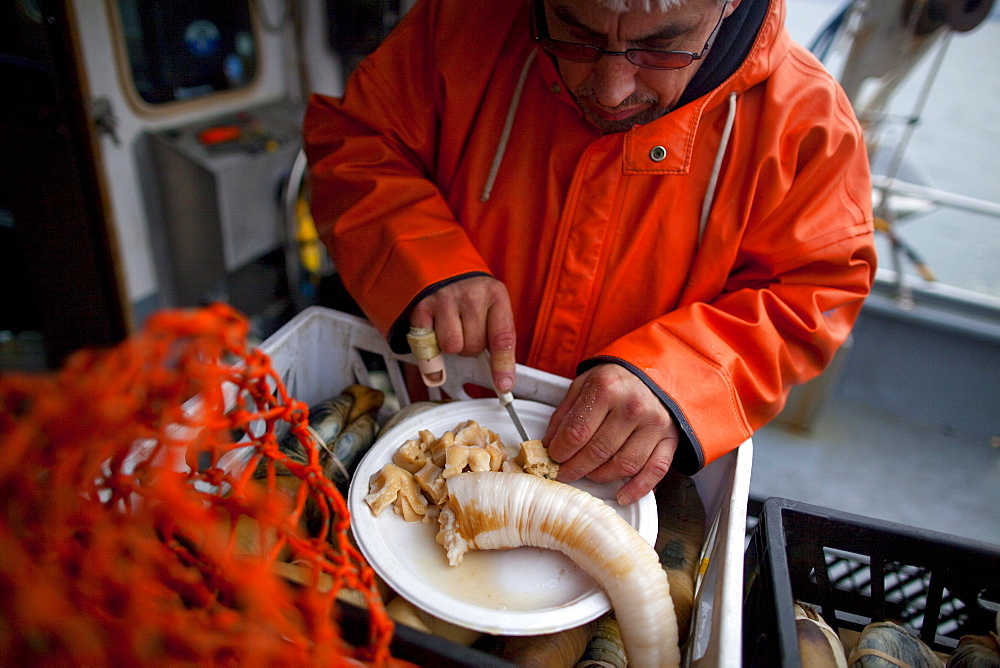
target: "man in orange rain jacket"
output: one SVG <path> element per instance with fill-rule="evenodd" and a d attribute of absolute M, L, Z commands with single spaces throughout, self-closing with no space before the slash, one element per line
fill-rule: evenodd
<path fill-rule="evenodd" d="M 303 128 L 312 176 L 314 217 L 347 289 L 396 349 L 405 352 L 409 326 L 434 327 L 444 352 L 472 354 L 491 349 L 495 383 L 502 389 L 513 384 L 514 361 L 575 379 L 551 421 L 545 438 L 566 482 L 586 475 L 600 483 L 625 478 L 618 500 L 628 503 L 652 489 L 671 465 L 688 475 L 736 447 L 781 410 L 790 386 L 819 374 L 849 333 L 874 278 L 870 177 L 862 133 L 837 82 L 784 29 L 785 0 L 651 0 L 652 9 L 640 0 L 419 0 L 379 49 L 349 78 L 342 98 L 312 97 Z"/>

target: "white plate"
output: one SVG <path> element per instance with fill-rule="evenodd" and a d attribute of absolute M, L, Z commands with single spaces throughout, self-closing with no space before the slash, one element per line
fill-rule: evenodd
<path fill-rule="evenodd" d="M 502 635 L 537 635 L 577 627 L 609 611 L 611 602 L 596 581 L 562 553 L 528 546 L 504 551 L 470 551 L 458 567 L 449 566 L 444 548 L 436 543 L 437 523 L 406 522 L 389 508 L 376 518 L 363 498 L 368 494 L 370 477 L 379 472 L 405 440 L 416 438 L 422 428 L 438 436 L 470 418 L 499 434 L 504 444 L 515 448 L 521 440 L 504 408 L 493 398 L 450 403 L 419 413 L 386 431 L 358 465 L 348 496 L 354 536 L 363 554 L 378 575 L 401 596 L 432 615 L 456 625 L 486 633 Z M 655 542 L 658 521 L 653 493 L 626 507 L 614 501 L 620 482 L 601 485 L 583 479 L 572 484 L 607 502 L 651 544 Z M 513 403 L 530 437 L 541 439 L 554 408 L 541 403 L 518 399 Z"/>

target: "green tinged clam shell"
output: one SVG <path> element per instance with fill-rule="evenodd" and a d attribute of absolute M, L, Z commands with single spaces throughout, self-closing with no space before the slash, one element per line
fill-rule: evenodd
<path fill-rule="evenodd" d="M 323 442 L 318 447 L 332 442 L 344 428 L 345 422 L 354 402 L 354 398 L 350 394 L 343 393 L 309 407 L 309 426 L 312 433 Z M 301 464 L 308 464 L 308 452 L 293 432 L 288 432 L 279 440 L 279 449 L 292 460 Z M 255 478 L 266 478 L 269 461 L 265 458 L 260 461 L 254 473 Z M 276 475 L 292 475 L 284 466 L 278 465 L 276 469 Z"/>
<path fill-rule="evenodd" d="M 321 456 L 324 472 L 328 478 L 339 486 L 344 486 L 349 482 L 349 476 L 353 472 L 361 458 L 371 447 L 374 442 L 379 431 L 379 424 L 372 413 L 364 413 L 349 424 L 345 430 L 340 434 L 329 448 L 329 452 L 324 452 Z"/>
<path fill-rule="evenodd" d="M 627 660 L 618 622 L 610 614 L 602 618 L 583 655 L 577 664 L 577 668 L 596 666 L 619 668 L 626 668 Z"/>
<path fill-rule="evenodd" d="M 678 626 L 679 641 L 682 645 L 688 638 L 693 614 L 695 585 L 705 536 L 705 509 L 693 479 L 670 470 L 655 488 L 655 495 L 659 527 L 655 547 L 661 563 L 667 573 Z"/>
<path fill-rule="evenodd" d="M 354 397 L 346 393 L 342 393 L 332 398 L 310 407 L 309 425 L 324 444 L 328 444 L 338 437 L 344 428 L 354 403 Z"/>

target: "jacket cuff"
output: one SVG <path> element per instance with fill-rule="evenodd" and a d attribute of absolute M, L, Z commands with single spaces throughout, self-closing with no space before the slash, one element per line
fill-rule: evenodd
<path fill-rule="evenodd" d="M 488 272 L 474 271 L 453 276 L 428 286 L 419 292 L 390 326 L 386 337 L 392 351 L 397 354 L 405 354 L 410 352 L 409 345 L 405 335 L 409 332 L 410 314 L 417 303 L 437 291 L 446 286 L 465 279 L 478 276 L 490 276 Z"/>
<path fill-rule="evenodd" d="M 578 375 L 602 363 L 612 363 L 617 364 L 627 369 L 645 383 L 648 388 L 656 395 L 668 410 L 680 430 L 680 439 L 671 465 L 671 469 L 688 476 L 694 475 L 705 466 L 705 456 L 700 444 L 690 424 L 678 404 L 644 373 L 632 364 L 620 358 L 608 356 L 599 356 L 581 361 L 577 367 Z"/>

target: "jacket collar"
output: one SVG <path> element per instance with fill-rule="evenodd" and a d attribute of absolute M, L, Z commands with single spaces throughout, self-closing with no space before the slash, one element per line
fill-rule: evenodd
<path fill-rule="evenodd" d="M 767 3 L 767 11 L 746 56 L 732 74 L 712 90 L 673 110 L 657 120 L 624 133 L 624 168 L 631 173 L 683 174 L 689 171 L 692 159 L 698 149 L 695 138 L 703 117 L 708 112 L 725 105 L 726 98 L 733 92 L 739 94 L 766 79 L 789 50 L 791 42 L 790 37 L 784 27 L 785 13 L 785 0 L 749 0 Z M 655 162 L 650 156 L 658 148 L 664 149 L 665 157 Z"/>
<path fill-rule="evenodd" d="M 677 106 L 678 108 L 720 86 L 741 66 L 746 59 L 768 14 L 769 8 L 769 0 L 742 0 L 738 7 L 722 23 L 714 45 L 705 57 L 697 72 L 683 93 Z"/>

